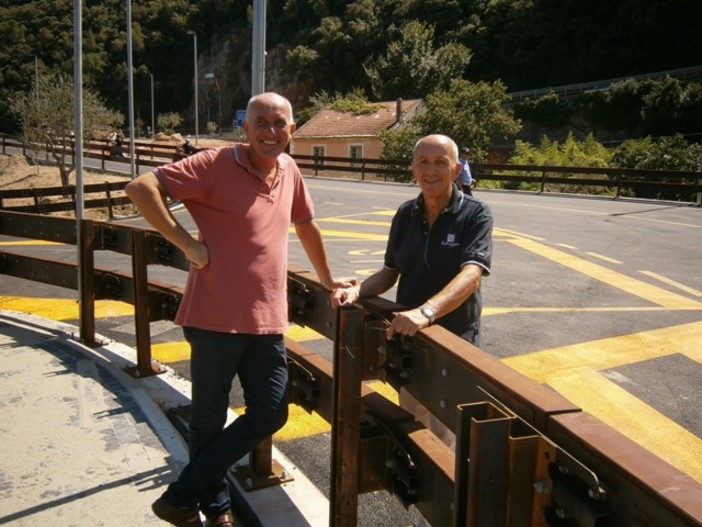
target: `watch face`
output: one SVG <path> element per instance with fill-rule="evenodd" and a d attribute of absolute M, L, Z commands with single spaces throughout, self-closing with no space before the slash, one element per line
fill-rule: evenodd
<path fill-rule="evenodd" d="M 425 316 L 432 322 L 435 316 L 434 310 L 427 306 L 422 306 L 420 309 L 421 313 Z"/>

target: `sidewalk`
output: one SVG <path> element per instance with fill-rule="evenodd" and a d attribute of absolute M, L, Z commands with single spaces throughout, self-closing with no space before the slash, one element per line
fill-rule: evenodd
<path fill-rule="evenodd" d="M 187 462 L 187 449 L 184 441 L 164 413 L 168 408 L 188 404 L 189 383 L 172 372 L 136 380 L 123 371 L 133 364 L 134 350 L 113 342 L 95 349 L 85 347 L 72 338 L 78 328 L 31 315 L 0 310 L 0 442 L 3 446 L 0 464 L 0 524 L 21 527 L 40 525 L 121 527 L 147 525 L 166 525 L 152 514 L 150 507 Z M 287 467 L 294 472 L 295 482 L 273 488 L 249 493 L 239 492 L 246 522 L 239 519 L 237 526 L 274 526 L 306 527 L 328 524 L 328 502 L 294 467 Z M 287 464 L 278 451 L 273 455 Z"/>

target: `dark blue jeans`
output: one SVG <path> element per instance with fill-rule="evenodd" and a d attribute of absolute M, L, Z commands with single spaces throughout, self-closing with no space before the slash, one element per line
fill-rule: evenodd
<path fill-rule="evenodd" d="M 189 443 L 190 461 L 177 480 L 168 487 L 164 497 L 175 505 L 197 505 L 208 518 L 230 509 L 229 489 L 225 477 L 227 470 L 263 439 L 281 428 L 288 418 L 287 383 L 288 373 L 283 335 L 260 335 L 221 333 L 184 326 L 184 334 L 191 347 L 192 407 L 190 421 Z M 230 392 L 235 375 L 238 375 L 243 391 L 246 411 L 225 428 Z"/>

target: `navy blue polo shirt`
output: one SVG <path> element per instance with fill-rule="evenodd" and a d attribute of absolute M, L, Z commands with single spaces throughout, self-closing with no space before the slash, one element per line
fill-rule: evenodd
<path fill-rule="evenodd" d="M 396 302 L 410 308 L 418 307 L 444 288 L 459 272 L 464 265 L 472 263 L 483 267 L 485 275 L 489 275 L 492 255 L 492 228 L 493 222 L 490 210 L 485 203 L 465 195 L 454 185 L 452 196 L 448 205 L 430 228 L 424 217 L 424 200 L 422 195 L 401 205 L 393 218 L 383 265 L 400 273 Z M 480 320 L 482 305 L 481 295 L 478 289 L 463 304 L 449 314 L 437 319 L 436 323 L 474 344 L 479 346 Z"/>

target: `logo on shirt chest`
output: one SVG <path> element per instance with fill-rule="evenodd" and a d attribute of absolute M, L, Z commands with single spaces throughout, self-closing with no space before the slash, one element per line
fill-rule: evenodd
<path fill-rule="evenodd" d="M 443 247 L 450 248 L 459 246 L 459 244 L 456 240 L 456 237 L 454 233 L 448 233 L 445 240 L 441 242 L 441 246 Z"/>

